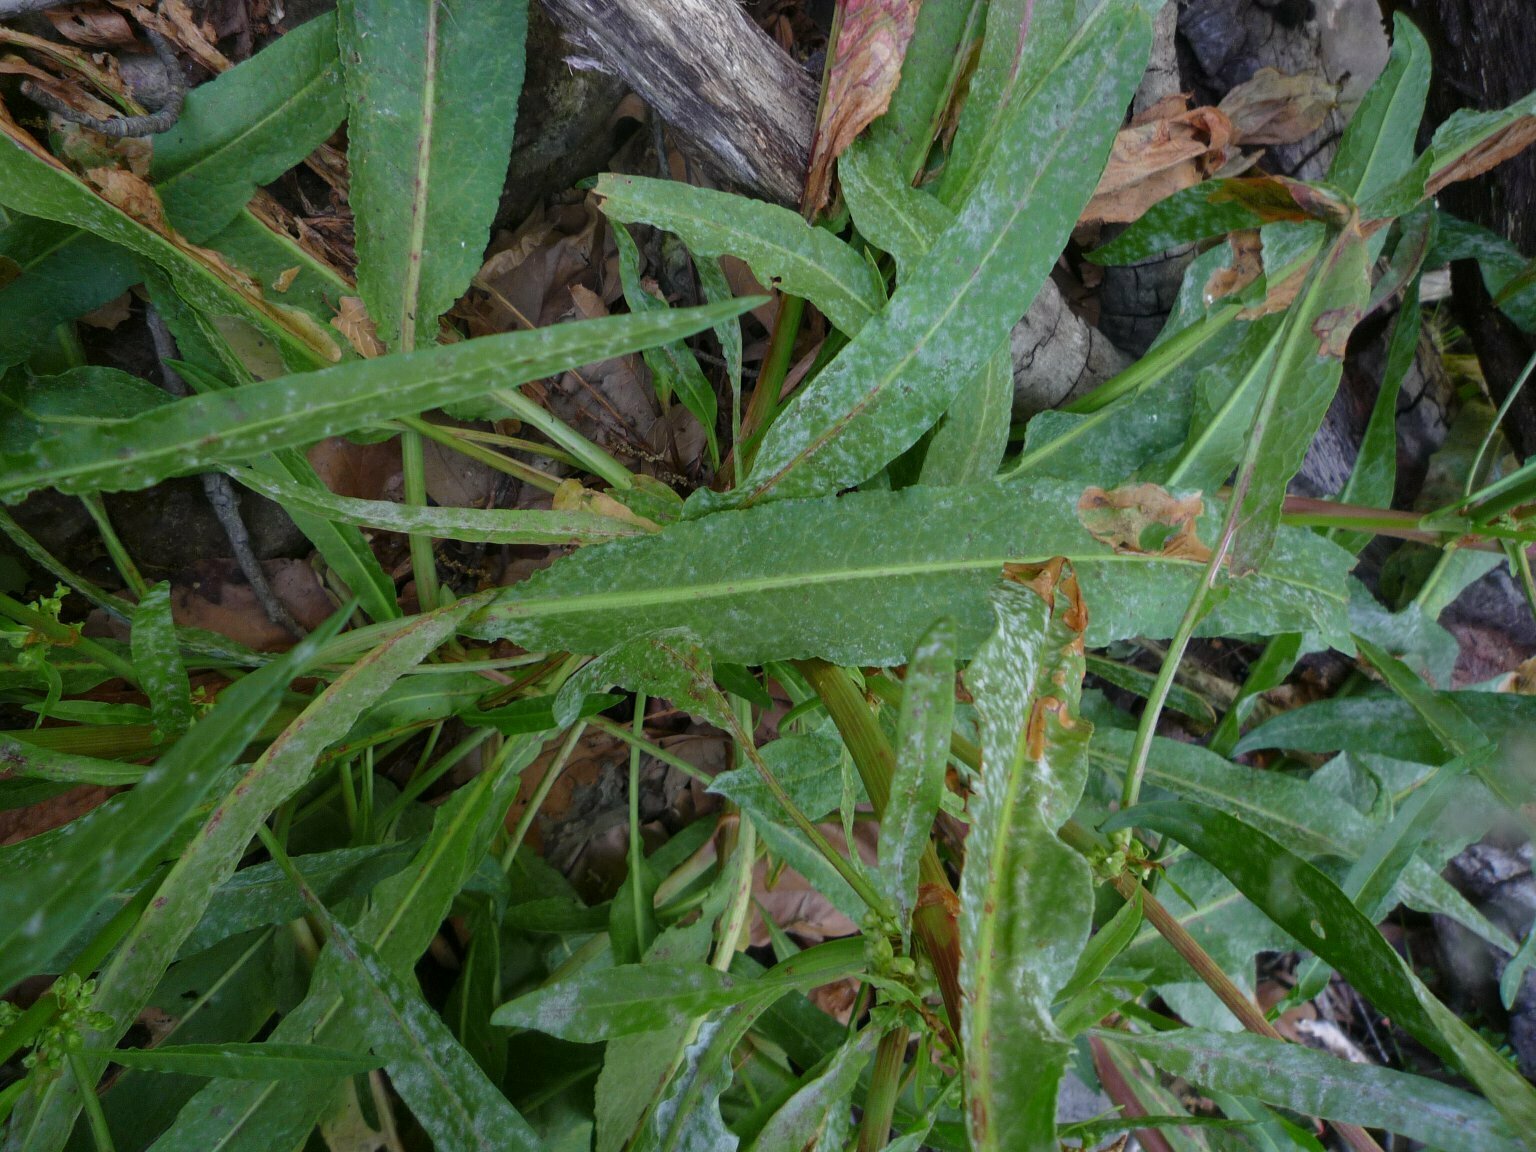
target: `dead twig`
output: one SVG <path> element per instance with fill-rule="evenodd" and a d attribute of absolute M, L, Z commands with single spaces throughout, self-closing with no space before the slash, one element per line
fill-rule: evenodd
<path fill-rule="evenodd" d="M 308 633 L 292 616 L 271 588 L 260 561 L 255 554 L 239 508 L 238 498 L 228 477 L 219 472 L 205 472 L 201 477 L 205 493 L 226 535 L 236 561 L 268 619 L 298 638 Z M 178 353 L 174 338 L 157 310 L 151 306 L 146 314 L 165 389 L 177 397 L 186 397 L 190 392 L 185 382 L 169 363 Z"/>
<path fill-rule="evenodd" d="M 22 82 L 21 92 L 39 106 L 67 121 L 78 124 L 109 137 L 120 138 L 147 136 L 168 131 L 179 120 L 186 93 L 186 85 L 173 49 L 168 41 L 157 32 L 146 28 L 144 32 L 165 70 L 168 84 L 168 93 L 158 109 L 143 115 L 102 118 L 79 111 L 29 80 Z M 51 6 L 52 0 L 20 0 Z"/>

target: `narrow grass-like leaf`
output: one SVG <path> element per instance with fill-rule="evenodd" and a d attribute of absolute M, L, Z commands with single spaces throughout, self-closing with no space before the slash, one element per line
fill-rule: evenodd
<path fill-rule="evenodd" d="M 390 967 L 403 973 L 419 958 L 439 929 L 455 897 L 484 856 L 518 787 L 519 774 L 538 749 L 529 740 L 509 742 L 500 763 L 454 794 L 438 810 L 428 841 L 406 868 L 381 882 L 352 933 L 370 944 Z M 270 1148 L 295 1146 L 314 1125 L 331 1095 L 329 1085 L 257 1085 L 225 1082 L 209 1086 L 197 1095 L 157 1145 L 157 1152 L 203 1152 L 217 1142 L 226 1152 L 269 1152 Z M 318 980 L 303 1003 L 285 1017 L 269 1039 L 279 1042 L 359 1048 L 361 1040 L 353 1023 L 344 1016 L 338 992 L 327 980 Z M 439 640 L 450 631 L 463 604 L 426 617 Z M 416 634 L 410 644 L 423 645 L 432 637 Z"/>
<path fill-rule="evenodd" d="M 92 234 L 55 221 L 21 215 L 0 230 L 0 266 L 15 267 L 15 276 L 0 288 L 0 368 L 22 362 L 57 325 L 84 314 L 114 299 L 140 279 L 137 262 L 128 250 Z"/>
<path fill-rule="evenodd" d="M 194 737 L 176 742 L 119 806 L 96 809 L 68 825 L 67 836 L 42 867 L 0 891 L 0 984 L 10 987 L 27 975 L 42 970 L 90 912 L 135 876 L 201 801 L 273 713 L 289 680 L 314 656 L 319 642 L 305 641 L 284 656 L 222 692 L 215 710 L 197 724 Z"/>
<path fill-rule="evenodd" d="M 975 699 L 982 742 L 982 776 L 972 797 L 966 864 L 960 889 L 961 981 L 968 994 L 962 1023 L 970 1136 L 977 1149 L 1050 1148 L 1055 1141 L 1057 1087 L 1070 1053 L 1070 1044 L 1052 1020 L 1051 1005 L 1072 974 L 1091 927 L 1093 903 L 1091 874 L 1085 859 L 1059 841 L 1055 832 L 1074 810 L 1086 782 L 1091 725 L 1074 714 L 1083 675 L 1084 608 L 1074 577 L 1050 566 L 1033 575 L 1030 584 L 1005 583 L 993 594 L 998 631 L 967 668 L 967 685 Z"/>
<path fill-rule="evenodd" d="M 703 428 L 712 466 L 719 467 L 719 449 L 715 426 L 718 413 L 718 405 L 713 389 L 690 349 L 682 341 L 673 341 L 644 351 L 643 357 L 652 374 L 653 385 L 661 402 L 666 405 L 674 392 Z M 647 291 L 640 281 L 639 250 L 625 225 L 615 222 L 612 229 L 618 251 L 621 282 L 626 302 L 633 313 L 651 313 L 667 311 L 668 305 Z"/>
<path fill-rule="evenodd" d="M 1077 0 L 998 0 L 987 5 L 985 33 L 973 74 L 967 80 L 966 97 L 939 183 L 940 198 L 951 207 L 960 204 L 978 184 L 993 154 L 1012 127 L 1010 113 L 1052 67 L 1077 26 Z"/>
<path fill-rule="evenodd" d="M 752 1143 L 750 1152 L 777 1152 L 781 1149 L 829 1149 L 841 1146 L 851 1127 L 851 1097 L 855 1086 L 875 1049 L 879 1036 L 879 1028 L 865 1028 L 838 1048 L 828 1060 L 806 1077 L 801 1087 L 773 1113 Z"/>
<path fill-rule="evenodd" d="M 1184 802 L 1142 805 L 1111 818 L 1106 827 L 1134 825 L 1169 835 L 1219 868 L 1243 893 L 1296 940 L 1333 966 L 1380 1010 L 1419 1041 L 1459 1067 L 1476 1084 L 1515 1132 L 1536 1132 L 1536 1090 L 1490 1047 L 1486 1041 L 1436 1000 L 1368 918 L 1325 875 L 1264 834 L 1208 807 Z"/>
<path fill-rule="evenodd" d="M 175 625 L 172 619 L 169 582 L 162 581 L 148 590 L 135 608 L 131 634 L 133 660 L 141 679 L 141 685 L 148 696 L 156 729 L 165 738 L 180 737 L 194 722 L 190 686 L 180 652 Z"/>
<path fill-rule="evenodd" d="M 777 206 L 688 185 L 635 176 L 606 174 L 599 178 L 596 190 L 606 215 L 622 223 L 645 223 L 677 234 L 695 256 L 733 255 L 747 262 L 761 283 L 812 301 L 839 330 L 852 335 L 883 305 L 883 288 L 873 268 L 856 252 L 826 230 L 808 225 L 798 214 Z"/>
<path fill-rule="evenodd" d="M 928 843 L 945 785 L 945 775 L 955 708 L 955 656 L 954 629 L 948 621 L 941 621 L 926 632 L 908 661 L 896 738 L 896 767 L 890 783 L 890 798 L 879 833 L 879 865 L 873 876 L 876 886 L 898 911 L 902 941 L 909 940 L 911 915 L 918 896 L 919 861 Z"/>
<path fill-rule="evenodd" d="M 149 770 L 140 765 L 128 764 L 67 753 L 21 741 L 7 733 L 0 735 L 0 767 L 20 777 L 69 784 L 93 784 L 120 786 L 136 783 Z"/>
<path fill-rule="evenodd" d="M 349 104 L 350 201 L 357 216 L 358 288 L 385 344 L 398 352 L 435 342 L 438 318 L 461 294 L 480 265 L 507 169 L 523 76 L 527 23 L 527 0 L 347 0 L 338 8 L 338 29 Z"/>
<path fill-rule="evenodd" d="M 1123 905 L 1109 921 L 1093 935 L 1079 956 L 1071 977 L 1058 994 L 1058 1001 L 1066 1001 L 1077 996 L 1096 982 L 1108 967 L 1134 941 L 1142 923 L 1142 899 L 1139 890 L 1137 894 Z"/>
<path fill-rule="evenodd" d="M 341 355 L 332 337 L 311 318 L 275 304 L 237 276 L 212 253 L 154 229 L 99 196 L 40 149 L 25 132 L 6 119 L 0 122 L 0 204 L 28 215 L 72 225 L 113 242 L 161 267 L 174 284 L 176 291 L 206 315 L 238 317 L 274 341 L 285 363 L 295 370 L 304 370 L 336 360 Z"/>
<path fill-rule="evenodd" d="M 1401 178 L 1412 165 L 1413 148 L 1429 90 L 1431 64 L 1430 49 L 1422 34 L 1400 11 L 1393 15 L 1392 45 L 1388 63 L 1360 103 L 1345 130 L 1328 173 L 1329 182 L 1362 203 Z"/>
<path fill-rule="evenodd" d="M 361 1074 L 383 1065 L 384 1060 L 342 1049 L 265 1043 L 211 1043 L 207 1044 L 165 1045 L 147 1049 L 129 1048 L 84 1053 L 131 1069 L 214 1078 L 267 1081 L 306 1079 L 310 1077 L 344 1077 Z"/>
<path fill-rule="evenodd" d="M 891 301 L 791 404 L 765 435 L 748 478 L 730 497 L 732 504 L 822 494 L 864 481 L 913 443 L 945 412 L 958 389 L 978 374 L 1034 298 L 1059 253 L 1104 164 L 1125 105 L 1145 63 L 1150 41 L 1150 18 L 1133 0 L 1107 0 L 1089 18 L 1030 92 L 1009 109 L 1008 121 L 972 195 Z"/>
<path fill-rule="evenodd" d="M 763 998 L 774 999 L 792 990 L 812 987 L 861 970 L 865 961 L 861 941 L 851 940 L 819 945 L 753 979 L 741 979 L 701 963 L 654 962 L 583 972 L 504 1004 L 493 1013 L 493 1022 L 501 1027 L 535 1029 L 566 1040 L 594 1042 L 631 1034 L 659 1030 L 689 1021 L 709 1012 Z"/>
<path fill-rule="evenodd" d="M 723 316 L 736 315 L 758 301 L 750 298 L 725 304 L 673 310 L 663 316 L 618 316 L 500 335 L 422 351 L 338 365 L 321 371 L 261 381 L 231 391 L 193 396 L 106 428 L 82 428 L 24 451 L 0 453 L 0 497 L 11 502 L 47 484 L 67 492 L 144 487 L 171 476 L 311 442 L 536 379 L 578 364 L 597 361 L 703 329 Z"/>
<path fill-rule="evenodd" d="M 1368 300 L 1369 286 L 1367 242 L 1351 221 L 1316 267 L 1287 315 L 1275 358 L 1257 408 L 1238 482 L 1246 482 L 1236 520 L 1236 534 L 1232 547 L 1232 568 L 1237 575 L 1253 570 L 1267 558 L 1279 521 L 1286 487 L 1299 468 L 1332 400 L 1341 377 L 1346 343 Z"/>
<path fill-rule="evenodd" d="M 1006 562 L 1040 563 L 1060 555 L 1073 562 L 1090 609 L 1088 643 L 1097 646 L 1132 635 L 1172 636 L 1204 563 L 1159 552 L 1137 556 L 1094 537 L 1077 516 L 1081 487 L 1048 480 L 1025 484 L 867 492 L 813 501 L 783 502 L 680 522 L 653 536 L 585 548 L 509 590 L 470 625 L 474 635 L 510 638 L 532 651 L 598 652 L 661 628 L 690 628 L 719 660 L 754 665 L 767 660 L 814 656 L 845 664 L 900 663 L 933 621 L 944 615 L 956 620 L 956 655 L 969 655 L 991 630 L 985 595 Z M 1286 529 L 1266 571 L 1234 584 L 1223 604 L 1202 623 L 1201 635 L 1314 629 L 1347 650 L 1345 577 L 1350 556 L 1307 531 Z M 1216 528 L 1208 511 L 1201 533 L 1213 540 Z"/>
<path fill-rule="evenodd" d="M 393 681 L 443 643 L 478 602 L 471 598 L 451 607 L 419 618 L 389 637 L 340 676 L 271 744 L 234 788 L 222 799 L 182 853 L 100 979 L 95 1007 L 113 1019 L 113 1026 L 92 1038 L 102 1044 L 113 1044 L 130 1025 L 184 941 L 197 924 L 217 889 L 234 873 L 256 830 L 268 814 L 307 782 L 322 751 L 343 736 Z M 73 1079 L 65 1077 L 40 1090 L 29 1127 L 37 1136 L 36 1149 L 61 1147 L 80 1104 Z M 327 637 L 317 632 L 283 659 L 306 659 Z M 178 743 L 161 763 L 186 748 L 189 755 L 208 752 L 194 732 Z M 265 670 L 247 677 L 221 695 L 221 700 L 269 673 Z M 88 1066 L 99 1075 L 101 1063 L 88 1060 Z M 272 1039 L 288 1043 L 292 1035 L 273 1035 Z M 252 733 L 244 733 L 236 751 L 248 742 Z M 144 822 L 160 829 L 160 819 Z M 167 823 L 162 836 L 175 829 Z M 274 663 L 280 673 L 288 666 Z"/>
<path fill-rule="evenodd" d="M 246 205 L 258 187 L 274 181 L 331 136 L 346 115 L 337 50 L 335 16 L 327 13 L 285 33 L 260 52 L 190 92 L 175 127 L 153 139 L 151 175 L 172 222 L 188 239 L 201 244 L 228 225 Z"/>
<path fill-rule="evenodd" d="M 1444 748 L 1436 734 L 1408 702 L 1388 695 L 1326 699 L 1282 714 L 1257 727 L 1237 744 L 1236 755 L 1266 748 L 1281 748 L 1299 752 L 1334 752 L 1343 750 L 1378 754 L 1429 765 L 1445 758 Z M 1442 693 L 1491 741 L 1505 748 L 1536 722 L 1536 699 L 1512 694 L 1465 691 Z"/>
<path fill-rule="evenodd" d="M 320 963 L 333 960 L 327 976 L 342 993 L 349 1009 L 342 1016 L 353 1035 L 363 1037 L 384 1060 L 391 1082 L 436 1148 L 490 1152 L 543 1148 L 537 1134 L 456 1040 L 437 1011 L 427 1005 L 418 988 L 381 959 L 376 952 L 332 918 L 328 925 L 330 937 Z"/>
<path fill-rule="evenodd" d="M 402 533 L 425 532 L 436 538 L 482 543 L 574 545 L 611 540 L 645 534 L 639 526 L 591 512 L 567 511 L 422 507 L 391 502 L 348 498 L 278 477 L 243 469 L 229 469 L 230 475 L 247 487 L 279 503 L 291 513 L 295 508 L 315 518 Z"/>
<path fill-rule="evenodd" d="M 1428 1078 L 1366 1064 L 1355 1064 L 1303 1046 L 1245 1033 L 1207 1033 L 1189 1028 L 1145 1036 L 1110 1030 L 1094 1033 L 1098 1040 L 1136 1055 L 1172 1074 L 1204 1088 L 1237 1094 L 1303 1114 L 1391 1131 L 1437 1147 L 1464 1149 L 1468 1152 L 1514 1152 L 1525 1147 L 1490 1103 L 1466 1092 Z"/>

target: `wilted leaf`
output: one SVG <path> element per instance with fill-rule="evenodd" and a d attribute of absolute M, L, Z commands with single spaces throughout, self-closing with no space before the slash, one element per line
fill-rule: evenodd
<path fill-rule="evenodd" d="M 1183 189 L 1199 184 L 1226 165 L 1233 127 L 1222 110 L 1203 107 L 1185 110 L 1183 98 L 1174 96 L 1175 108 L 1153 107 L 1133 125 L 1118 132 L 1108 165 L 1092 198 L 1083 212 L 1080 223 L 1130 222 L 1141 216 L 1150 206 Z"/>
<path fill-rule="evenodd" d="M 1307 71 L 1290 76 L 1267 66 L 1260 69 L 1247 81 L 1234 88 L 1223 98 L 1218 107 L 1229 119 L 1237 144 L 1274 145 L 1300 141 L 1321 127 L 1330 111 L 1336 106 L 1340 89 L 1319 73 Z"/>
<path fill-rule="evenodd" d="M 921 0 L 841 0 L 838 32 L 812 147 L 803 205 L 806 212 L 813 214 L 824 207 L 829 197 L 832 165 L 864 128 L 886 111 L 900 78 L 903 58 L 915 28 Z"/>

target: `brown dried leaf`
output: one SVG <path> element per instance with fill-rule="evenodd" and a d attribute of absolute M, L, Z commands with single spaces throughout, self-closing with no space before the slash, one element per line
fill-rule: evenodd
<path fill-rule="evenodd" d="M 914 31 L 919 0 L 842 0 L 840 7 L 841 22 L 821 111 L 813 142 L 804 198 L 806 210 L 813 213 L 826 205 L 829 195 L 833 162 L 870 123 L 886 111 L 900 78 L 903 59 Z"/>
<path fill-rule="evenodd" d="M 1287 75 L 1267 66 L 1259 70 L 1251 79 L 1231 90 L 1218 106 L 1231 122 L 1234 142 L 1246 145 L 1278 145 L 1300 141 L 1320 128 L 1337 102 L 1340 89 L 1316 72 Z"/>
<path fill-rule="evenodd" d="M 1158 103 L 1132 126 L 1118 132 L 1108 164 L 1092 199 L 1084 211 L 1080 224 L 1127 223 L 1139 218 L 1151 205 L 1183 189 L 1204 181 L 1227 162 L 1233 128 L 1223 112 L 1210 108 L 1182 109 L 1183 97 L 1172 97 Z M 1177 109 L 1170 114 L 1152 120 L 1145 117 L 1162 109 Z"/>
<path fill-rule="evenodd" d="M 310 448 L 307 454 L 309 462 L 324 485 L 335 494 L 344 497 L 369 500 L 398 500 L 402 492 L 402 467 L 399 440 L 395 438 L 373 444 L 358 444 L 341 437 L 332 437 L 320 441 Z"/>
<path fill-rule="evenodd" d="M 118 168 L 99 167 L 86 170 L 84 174 L 86 180 L 103 199 L 156 232 L 168 237 L 173 235 L 157 193 L 148 182 L 130 172 Z"/>
<path fill-rule="evenodd" d="M 367 314 L 365 306 L 360 297 L 346 296 L 340 298 L 338 314 L 330 321 L 331 326 L 343 335 L 356 352 L 363 358 L 373 358 L 383 355 L 387 349 L 377 336 L 374 322 Z"/>
<path fill-rule="evenodd" d="M 483 462 L 471 458 L 436 441 L 428 440 L 423 443 L 423 462 L 427 494 L 434 503 L 443 507 L 486 508 L 490 506 L 500 474 Z M 433 423 L 470 427 L 437 417 Z"/>
<path fill-rule="evenodd" d="M 474 290 L 457 311 L 467 319 L 471 336 L 542 327 L 557 322 L 571 309 L 571 290 L 578 285 L 601 297 L 603 285 L 601 274 L 607 258 L 607 234 L 593 196 L 578 204 L 537 209 L 513 234 L 501 234 L 492 244 L 491 253 L 472 282 Z"/>
<path fill-rule="evenodd" d="M 1341 361 L 1344 357 L 1349 337 L 1363 315 L 1363 309 L 1356 307 L 1327 310 L 1320 315 L 1311 328 L 1320 341 L 1319 355 Z"/>
<path fill-rule="evenodd" d="M 130 316 L 132 296 L 131 291 L 122 294 L 113 300 L 80 317 L 80 322 L 89 326 L 112 331 Z"/>
<path fill-rule="evenodd" d="M 272 287 L 275 291 L 282 293 L 287 291 L 299 274 L 301 270 L 299 266 L 293 266 L 282 271 L 273 282 Z"/>
<path fill-rule="evenodd" d="M 660 530 L 660 526 L 653 521 L 636 513 L 606 493 L 586 488 L 579 480 L 572 478 L 561 482 L 553 495 L 552 508 L 556 511 L 587 511 L 632 524 L 652 532 Z"/>
<path fill-rule="evenodd" d="M 212 73 L 218 74 L 228 70 L 233 64 L 214 46 L 215 32 L 211 25 L 199 23 L 189 7 L 181 0 L 162 0 L 154 7 L 149 7 L 136 0 L 111 0 L 114 6 L 131 14 L 141 26 L 152 29 L 184 50 Z"/>
<path fill-rule="evenodd" d="M 212 560 L 197 564 L 190 582 L 176 583 L 172 590 L 172 615 L 177 626 L 210 629 L 258 651 L 284 650 L 297 641 L 287 630 L 269 620 L 234 560 Z M 337 607 L 313 568 L 301 559 L 264 560 L 263 568 L 274 593 L 297 622 L 306 628 L 318 627 Z"/>
<path fill-rule="evenodd" d="M 1203 562 L 1210 560 L 1211 550 L 1196 536 L 1196 524 L 1204 509 L 1203 499 L 1197 494 L 1178 499 L 1156 484 L 1138 484 L 1107 490 L 1097 487 L 1088 487 L 1080 498 L 1077 510 L 1080 522 L 1097 539 L 1112 546 L 1118 553 L 1134 555 L 1159 555 Z"/>
<path fill-rule="evenodd" d="M 56 31 L 71 42 L 92 47 L 118 47 L 135 43 L 135 37 L 131 27 L 121 14 L 100 4 L 95 3 L 48 10 L 46 15 Z"/>

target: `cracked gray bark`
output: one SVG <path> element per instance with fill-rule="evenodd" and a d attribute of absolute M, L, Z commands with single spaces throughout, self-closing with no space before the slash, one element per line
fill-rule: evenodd
<path fill-rule="evenodd" d="M 748 19 L 735 0 L 674 0 L 665 6 L 650 0 L 543 0 L 546 8 L 579 51 L 572 63 L 618 74 L 645 100 L 694 157 L 735 184 L 773 202 L 796 207 L 803 187 L 816 110 L 817 82 Z M 1048 279 L 1013 335 L 1016 408 L 1035 412 L 1050 405 L 1037 398 L 1076 395 L 1098 386 L 1130 362 L 1110 342 L 1069 309 L 1055 284 Z"/>

